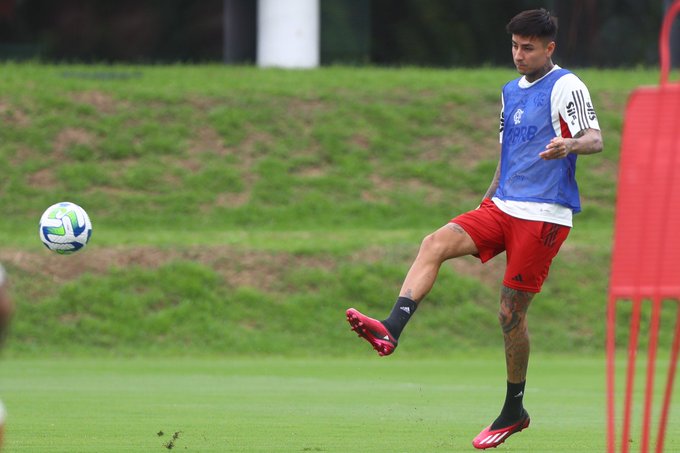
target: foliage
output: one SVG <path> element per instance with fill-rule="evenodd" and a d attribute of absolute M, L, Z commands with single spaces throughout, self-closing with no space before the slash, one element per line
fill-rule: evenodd
<path fill-rule="evenodd" d="M 323 63 L 406 65 L 448 67 L 453 66 L 510 65 L 510 43 L 504 27 L 514 15 L 525 9 L 548 8 L 559 20 L 557 61 L 566 66 L 631 67 L 658 62 L 658 35 L 665 2 L 661 0 L 487 0 L 465 1 L 437 0 L 320 0 L 320 56 Z M 0 59 L 42 58 L 46 61 L 111 62 L 191 62 L 222 61 L 248 63 L 256 62 L 257 22 L 257 7 L 255 0 L 205 0 L 198 2 L 187 0 L 157 0 L 141 2 L 112 2 L 104 0 L 89 0 L 86 5 L 75 2 L 55 2 L 47 0 L 24 0 L 9 8 L 2 20 Z"/>

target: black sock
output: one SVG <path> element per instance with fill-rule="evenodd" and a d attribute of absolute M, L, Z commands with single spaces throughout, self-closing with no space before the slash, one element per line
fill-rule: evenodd
<path fill-rule="evenodd" d="M 501 413 L 492 425 L 491 429 L 493 430 L 503 428 L 511 425 L 517 422 L 523 414 L 523 399 L 526 380 L 520 383 L 515 383 L 507 382 L 507 390 L 505 402 Z"/>
<path fill-rule="evenodd" d="M 382 321 L 382 322 L 389 332 L 397 339 L 408 321 L 417 308 L 416 302 L 406 297 L 399 297 L 392 310 L 388 318 Z"/>

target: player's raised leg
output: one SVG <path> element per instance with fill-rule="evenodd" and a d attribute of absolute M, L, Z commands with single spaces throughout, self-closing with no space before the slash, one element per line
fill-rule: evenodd
<path fill-rule="evenodd" d="M 391 354 L 397 346 L 399 336 L 420 302 L 430 291 L 435 282 L 442 263 L 449 259 L 465 255 L 477 253 L 477 249 L 471 237 L 458 224 L 450 223 L 425 237 L 421 244 L 418 254 L 405 278 L 398 298 L 389 316 L 381 321 L 364 315 L 354 308 L 347 309 L 346 315 L 352 329 L 361 337 L 368 341 L 378 353 L 382 356 Z"/>

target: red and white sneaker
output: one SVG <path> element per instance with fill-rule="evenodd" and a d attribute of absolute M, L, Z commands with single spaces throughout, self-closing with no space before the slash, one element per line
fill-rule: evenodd
<path fill-rule="evenodd" d="M 513 434 L 521 431 L 529 426 L 530 420 L 529 414 L 524 409 L 522 415 L 519 421 L 512 425 L 507 427 L 494 430 L 491 430 L 491 425 L 484 429 L 476 436 L 472 442 L 473 446 L 478 449 L 483 449 L 494 448 L 503 443 L 509 437 Z"/>
<path fill-rule="evenodd" d="M 347 319 L 353 331 L 370 343 L 380 356 L 385 356 L 391 354 L 397 346 L 397 341 L 384 326 L 380 321 L 366 316 L 353 308 L 349 308 L 346 312 Z"/>

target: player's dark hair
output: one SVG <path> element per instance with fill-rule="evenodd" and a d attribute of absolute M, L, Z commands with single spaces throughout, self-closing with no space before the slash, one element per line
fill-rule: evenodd
<path fill-rule="evenodd" d="M 558 29 L 557 18 L 551 15 L 550 12 L 543 8 L 539 9 L 527 10 L 518 14 L 510 20 L 506 27 L 506 31 L 511 34 L 528 37 L 536 37 L 555 42 Z"/>

